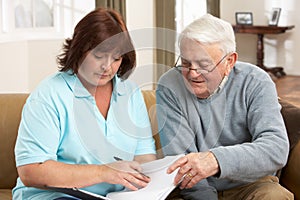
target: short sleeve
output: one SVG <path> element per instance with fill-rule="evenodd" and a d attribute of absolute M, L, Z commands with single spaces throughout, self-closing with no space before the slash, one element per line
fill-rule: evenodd
<path fill-rule="evenodd" d="M 59 144 L 60 133 L 59 120 L 57 112 L 49 105 L 44 102 L 37 100 L 29 98 L 24 106 L 22 113 L 22 117 L 19 128 L 18 135 L 15 148 L 16 164 L 18 166 L 33 163 L 39 162 L 43 162 L 50 159 L 56 160 L 56 152 L 58 148 Z"/>

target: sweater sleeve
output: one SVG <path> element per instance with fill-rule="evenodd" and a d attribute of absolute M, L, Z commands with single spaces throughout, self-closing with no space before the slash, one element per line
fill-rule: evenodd
<path fill-rule="evenodd" d="M 194 132 L 190 129 L 189 123 L 184 114 L 184 110 L 182 109 L 182 105 L 179 101 L 176 94 L 170 89 L 159 84 L 156 91 L 157 109 L 157 116 L 159 132 L 162 148 L 164 155 L 183 154 L 181 153 L 198 152 L 195 141 L 195 136 Z"/>
<path fill-rule="evenodd" d="M 289 150 L 289 145 L 286 131 L 282 116 L 280 112 L 281 107 L 278 101 L 276 89 L 274 83 L 270 80 L 268 78 L 264 80 L 258 80 L 254 78 L 250 81 L 249 85 L 245 86 L 245 109 L 247 109 L 246 124 L 248 130 L 251 135 L 252 139 L 251 141 L 239 144 L 227 146 L 221 146 L 211 149 L 218 160 L 221 172 L 220 174 L 220 178 L 227 178 L 233 180 L 253 181 L 263 176 L 272 174 L 277 170 L 281 168 L 286 164 Z M 237 135 L 241 133 L 233 133 Z"/>

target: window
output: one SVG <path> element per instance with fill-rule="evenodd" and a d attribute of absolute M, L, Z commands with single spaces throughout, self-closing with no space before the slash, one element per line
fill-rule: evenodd
<path fill-rule="evenodd" d="M 27 39 L 45 39 L 70 37 L 72 33 L 75 24 L 88 12 L 95 8 L 95 0 L 84 0 L 86 1 L 78 0 L 0 0 L 0 41 L 11 41 Z"/>
<path fill-rule="evenodd" d="M 175 13 L 175 20 L 176 26 L 177 36 L 175 44 L 175 51 L 179 53 L 178 42 L 178 37 L 185 27 L 198 18 L 207 13 L 207 5 L 206 0 L 176 0 Z M 174 62 L 175 62 L 177 58 L 175 55 Z"/>
<path fill-rule="evenodd" d="M 18 29 L 19 28 L 32 28 L 34 29 L 42 27 L 54 27 L 54 8 L 53 3 L 54 5 L 54 0 L 15 0 L 14 2 L 13 0 L 14 20 L 15 20 L 14 24 L 14 28 Z"/>
<path fill-rule="evenodd" d="M 206 0 L 176 0 L 176 9 L 175 7 L 176 16 L 175 20 L 176 24 L 176 29 L 179 34 L 189 23 L 190 23 L 196 19 L 207 13 L 207 7 Z"/>

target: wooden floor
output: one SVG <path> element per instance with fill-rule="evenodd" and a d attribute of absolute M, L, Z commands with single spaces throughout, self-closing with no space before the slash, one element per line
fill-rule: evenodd
<path fill-rule="evenodd" d="M 288 75 L 283 77 L 282 77 L 274 81 L 275 82 L 278 94 L 279 97 L 288 101 L 299 107 L 300 107 L 300 76 L 294 76 Z"/>

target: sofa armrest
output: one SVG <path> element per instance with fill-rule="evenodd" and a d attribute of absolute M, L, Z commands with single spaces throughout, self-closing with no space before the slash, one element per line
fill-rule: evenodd
<path fill-rule="evenodd" d="M 300 173 L 299 169 L 300 163 L 300 124 L 299 126 L 300 118 L 300 108 L 284 100 L 278 99 L 282 107 L 281 112 L 284 120 L 288 135 L 290 144 L 290 151 L 288 161 L 285 167 L 281 170 L 280 179 L 280 183 L 289 190 L 294 193 L 295 199 L 300 199 Z"/>
<path fill-rule="evenodd" d="M 300 108 L 284 100 L 280 99 L 279 100 L 279 101 L 282 107 L 281 112 L 282 115 L 284 120 L 288 135 L 290 144 L 290 149 L 293 149 L 300 139 L 300 123 L 299 125 L 300 119 Z"/>
<path fill-rule="evenodd" d="M 295 199 L 300 199 L 300 173 L 299 169 L 300 163 L 300 139 L 298 142 L 290 152 L 288 161 L 286 166 L 282 169 L 280 178 L 280 182 L 282 185 L 293 193 L 294 193 Z"/>
<path fill-rule="evenodd" d="M 0 94 L 0 142 L 1 140 L 0 149 L 0 161 L 1 165 L 0 176 L 0 189 L 10 189 L 16 185 L 17 172 L 15 163 L 14 148 L 21 116 L 22 109 L 25 102 L 29 94 Z"/>

